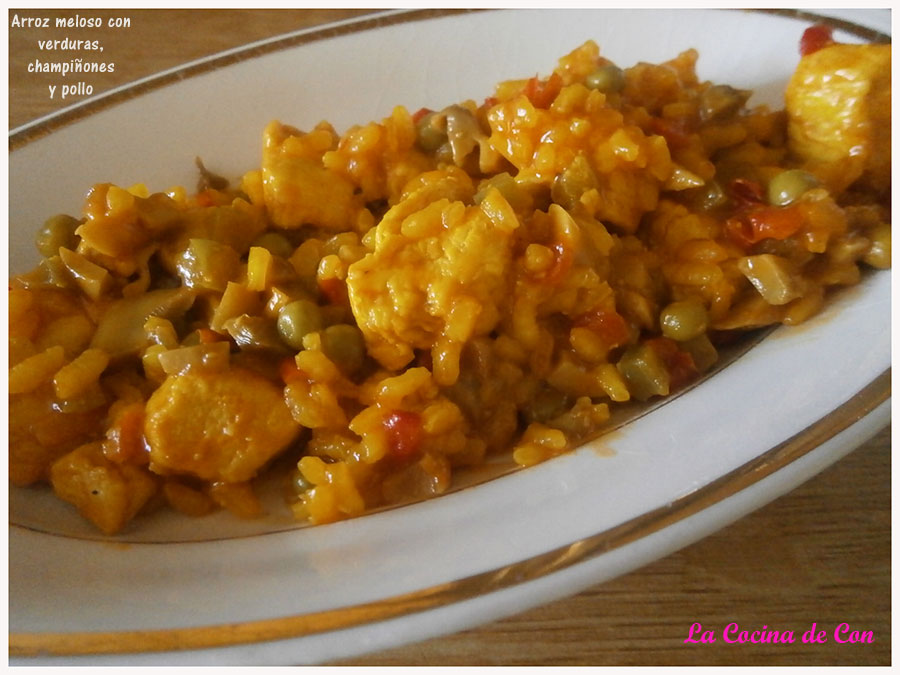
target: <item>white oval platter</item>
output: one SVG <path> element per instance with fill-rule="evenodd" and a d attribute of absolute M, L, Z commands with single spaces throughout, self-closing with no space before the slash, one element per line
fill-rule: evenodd
<path fill-rule="evenodd" d="M 40 491 L 11 489 L 9 545 L 9 628 L 13 664 L 293 664 L 326 662 L 471 627 L 573 593 L 685 546 L 795 487 L 869 438 L 890 421 L 891 274 L 881 272 L 834 296 L 823 313 L 798 329 L 777 329 L 711 378 L 602 439 L 549 462 L 424 502 L 317 528 L 295 528 L 271 521 L 234 524 L 223 518 L 195 521 L 155 520 L 139 533 L 105 541 L 79 526 L 70 509 Z M 305 129 L 326 118 L 339 129 L 388 115 L 394 105 L 437 108 L 464 98 L 482 99 L 499 80 L 550 72 L 558 57 L 591 38 L 619 65 L 667 60 L 688 47 L 700 50 L 700 77 L 757 91 L 755 100 L 780 106 L 780 93 L 797 60 L 797 41 L 809 21 L 770 13 L 712 10 L 506 10 L 431 17 L 402 13 L 340 24 L 326 40 L 316 31 L 297 34 L 193 65 L 184 79 L 165 77 L 122 92 L 14 131 L 9 161 L 10 272 L 24 272 L 36 259 L 30 236 L 47 215 L 78 210 L 85 188 L 96 182 L 145 183 L 153 190 L 194 182 L 194 156 L 234 177 L 258 164 L 261 129 L 273 118 Z M 891 17 L 871 12 L 861 18 L 888 34 Z M 860 33 L 838 31 L 841 40 L 860 41 Z"/>

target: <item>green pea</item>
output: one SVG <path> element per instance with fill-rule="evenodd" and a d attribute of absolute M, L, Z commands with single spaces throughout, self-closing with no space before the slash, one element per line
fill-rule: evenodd
<path fill-rule="evenodd" d="M 768 184 L 767 193 L 768 200 L 772 205 L 785 206 L 799 199 L 803 194 L 819 185 L 818 179 L 808 172 L 798 169 L 790 169 L 782 172 L 773 177 Z"/>
<path fill-rule="evenodd" d="M 288 239 L 283 234 L 276 232 L 265 232 L 256 239 L 252 245 L 267 249 L 271 254 L 285 258 L 289 258 L 294 251 L 294 247 Z"/>
<path fill-rule="evenodd" d="M 187 247 L 176 264 L 176 268 L 185 286 L 193 288 L 214 290 L 220 292 L 224 291 L 228 283 L 236 277 L 240 263 L 239 255 L 233 248 L 216 240 L 199 239 L 190 239 Z"/>
<path fill-rule="evenodd" d="M 303 337 L 308 334 L 322 329 L 323 322 L 320 308 L 314 303 L 308 300 L 301 299 L 287 304 L 279 310 L 277 322 L 277 330 L 283 341 L 292 348 L 299 350 L 303 348 Z"/>
<path fill-rule="evenodd" d="M 678 341 L 686 341 L 705 333 L 708 326 L 708 317 L 706 309 L 701 301 L 694 299 L 672 302 L 663 309 L 660 315 L 660 325 L 663 336 Z"/>
<path fill-rule="evenodd" d="M 322 348 L 326 355 L 347 374 L 354 374 L 362 368 L 366 354 L 365 342 L 361 331 L 355 326 L 347 324 L 335 324 L 325 329 L 322 334 Z"/>
<path fill-rule="evenodd" d="M 619 92 L 625 87 L 625 78 L 623 70 L 611 63 L 602 65 L 585 77 L 585 86 L 591 89 L 598 90 L 604 93 L 612 93 Z"/>
<path fill-rule="evenodd" d="M 551 197 L 553 201 L 568 209 L 574 208 L 579 202 L 583 194 L 591 189 L 597 188 L 599 184 L 596 174 L 587 159 L 582 155 L 577 155 L 571 163 L 557 176 L 551 188 Z"/>
<path fill-rule="evenodd" d="M 36 235 L 36 245 L 41 255 L 47 258 L 57 255 L 61 246 L 73 251 L 77 246 L 77 237 L 75 231 L 81 222 L 70 215 L 60 214 L 47 219 Z"/>
<path fill-rule="evenodd" d="M 446 131 L 446 126 L 437 113 L 428 113 L 417 122 L 417 142 L 421 149 L 427 152 L 433 152 L 448 141 L 448 137 Z"/>

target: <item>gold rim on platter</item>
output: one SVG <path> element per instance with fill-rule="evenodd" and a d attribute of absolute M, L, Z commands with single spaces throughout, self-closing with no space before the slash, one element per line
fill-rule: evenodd
<path fill-rule="evenodd" d="M 428 588 L 370 603 L 319 612 L 263 620 L 179 629 L 110 632 L 10 633 L 9 652 L 11 656 L 77 655 L 152 652 L 212 648 L 296 638 L 383 621 L 445 606 L 528 582 L 585 562 L 643 538 L 696 514 L 732 496 L 801 458 L 862 419 L 891 397 L 891 368 L 887 370 L 838 408 L 795 435 L 749 462 L 679 499 L 598 534 L 513 564 Z"/>

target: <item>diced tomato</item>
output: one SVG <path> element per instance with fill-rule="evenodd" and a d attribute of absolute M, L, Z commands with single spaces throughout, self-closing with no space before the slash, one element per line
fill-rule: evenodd
<path fill-rule="evenodd" d="M 109 459 L 118 463 L 124 463 L 145 464 L 149 459 L 149 455 L 143 432 L 145 411 L 143 402 L 136 402 L 124 408 L 116 417 L 106 434 L 106 439 L 103 443 L 103 454 Z"/>
<path fill-rule="evenodd" d="M 784 208 L 772 207 L 749 213 L 749 219 L 757 241 L 768 238 L 783 240 L 791 236 L 800 230 L 804 223 L 802 212 L 798 208 L 790 207 Z"/>
<path fill-rule="evenodd" d="M 696 378 L 698 370 L 691 355 L 687 352 L 681 350 L 675 341 L 665 337 L 660 337 L 647 340 L 646 344 L 654 350 L 664 363 L 670 375 L 670 390 L 678 389 Z"/>
<path fill-rule="evenodd" d="M 801 56 L 806 56 L 834 43 L 831 28 L 823 24 L 816 24 L 806 29 L 803 34 L 800 41 L 799 48 Z"/>
<path fill-rule="evenodd" d="M 667 144 L 670 149 L 682 149 L 688 146 L 690 143 L 692 133 L 691 128 L 692 124 L 689 120 L 684 118 L 673 119 L 655 118 L 651 118 L 650 128 L 656 134 L 665 138 Z"/>
<path fill-rule="evenodd" d="M 297 367 L 294 357 L 284 357 L 279 363 L 279 374 L 282 380 L 285 384 L 289 384 L 294 381 L 301 380 L 308 380 L 307 374 L 302 370 Z"/>
<path fill-rule="evenodd" d="M 206 207 L 214 205 L 215 201 L 209 190 L 204 191 L 200 192 L 195 196 L 196 205 L 202 207 Z"/>
<path fill-rule="evenodd" d="M 545 274 L 544 279 L 546 283 L 554 285 L 560 283 L 561 281 L 571 268 L 574 260 L 574 254 L 571 249 L 559 241 L 551 247 L 555 255 L 555 259 L 553 264 Z"/>
<path fill-rule="evenodd" d="M 765 203 L 762 186 L 759 182 L 748 179 L 738 178 L 730 182 L 728 186 L 728 192 L 739 208 L 750 207 Z"/>
<path fill-rule="evenodd" d="M 795 207 L 764 207 L 745 212 L 727 220 L 725 224 L 725 231 L 733 241 L 745 249 L 762 240 L 769 239 L 784 240 L 796 233 L 804 226 L 804 220 L 801 212 Z"/>
<path fill-rule="evenodd" d="M 546 80 L 542 80 L 535 76 L 528 80 L 523 92 L 526 96 L 536 108 L 548 108 L 559 93 L 562 87 L 562 78 L 558 73 L 554 73 Z"/>
<path fill-rule="evenodd" d="M 194 199 L 197 206 L 204 207 L 223 205 L 229 203 L 230 198 L 227 193 L 213 189 L 206 189 L 197 193 Z"/>
<path fill-rule="evenodd" d="M 405 460 L 414 457 L 419 451 L 422 440 L 422 423 L 420 414 L 410 411 L 396 410 L 385 417 L 383 424 L 387 434 L 392 458 L 399 460 Z"/>
<path fill-rule="evenodd" d="M 418 110 L 411 115 L 413 123 L 418 123 L 420 120 L 433 111 L 428 108 L 423 107 Z"/>
<path fill-rule="evenodd" d="M 217 332 L 205 327 L 202 327 L 197 329 L 198 336 L 201 343 L 206 344 L 227 340 L 226 337 Z"/>
<path fill-rule="evenodd" d="M 614 310 L 599 309 L 577 316 L 573 321 L 574 326 L 588 328 L 599 336 L 608 347 L 612 349 L 625 343 L 630 338 L 630 329 L 626 320 Z"/>
<path fill-rule="evenodd" d="M 319 283 L 319 288 L 322 294 L 329 303 L 337 305 L 343 304 L 347 304 L 348 300 L 346 284 L 341 280 L 337 278 L 322 279 Z"/>

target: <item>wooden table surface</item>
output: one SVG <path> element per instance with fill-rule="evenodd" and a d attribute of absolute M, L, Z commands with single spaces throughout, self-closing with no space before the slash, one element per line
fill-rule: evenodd
<path fill-rule="evenodd" d="M 891 664 L 890 427 L 843 460 L 798 489 L 713 536 L 628 575 L 594 587 L 578 595 L 476 629 L 347 661 L 355 665 L 509 665 L 586 664 L 605 665 L 708 664 Z M 101 58 L 115 63 L 115 72 L 81 77 L 97 93 L 185 62 L 258 39 L 363 13 L 359 10 L 65 10 L 9 10 L 11 26 L 15 17 L 93 16 L 130 18 L 130 28 L 67 30 L 10 27 L 10 129 L 60 108 L 61 101 L 49 99 L 48 88 L 55 76 L 27 73 L 27 64 L 49 58 L 36 42 L 49 38 L 99 39 L 104 48 Z M 710 645 L 683 643 L 694 621 L 720 632 L 732 621 L 744 628 L 794 630 L 798 636 L 814 622 L 831 630 L 844 621 L 857 630 L 873 631 L 873 644 L 839 644 L 829 637 L 825 644 L 725 644 L 721 639 Z"/>

